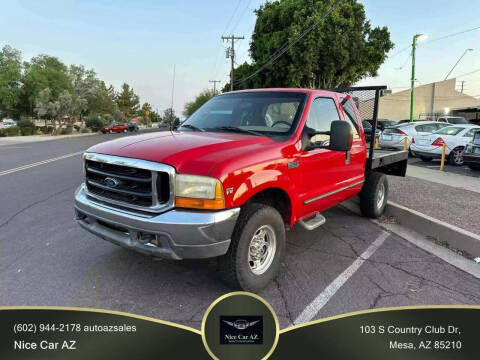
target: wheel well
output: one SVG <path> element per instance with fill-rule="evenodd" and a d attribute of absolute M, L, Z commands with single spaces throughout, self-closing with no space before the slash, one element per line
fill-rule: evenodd
<path fill-rule="evenodd" d="M 281 214 L 284 221 L 288 226 L 290 223 L 292 210 L 291 207 L 291 203 L 288 194 L 284 190 L 277 188 L 272 188 L 261 191 L 250 198 L 248 202 L 253 203 L 251 202 L 258 203 L 268 205 L 276 209 Z"/>

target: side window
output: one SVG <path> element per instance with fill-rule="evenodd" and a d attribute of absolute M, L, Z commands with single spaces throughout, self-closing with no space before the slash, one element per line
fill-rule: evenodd
<path fill-rule="evenodd" d="M 424 125 L 417 125 L 419 126 L 415 126 L 416 133 L 417 132 L 424 132 Z"/>
<path fill-rule="evenodd" d="M 351 101 L 347 101 L 343 106 L 344 111 L 346 116 L 345 117 L 352 127 L 354 138 L 355 139 L 360 139 L 359 133 L 358 130 L 358 125 L 354 109 L 351 103 Z"/>
<path fill-rule="evenodd" d="M 464 137 L 471 137 L 473 138 L 474 133 L 480 129 L 475 128 L 473 129 L 472 129 L 465 134 Z"/>
<path fill-rule="evenodd" d="M 329 132 L 332 121 L 339 120 L 339 115 L 334 100 L 331 98 L 317 98 L 312 103 L 305 127 L 310 132 Z M 331 135 L 323 134 L 318 134 L 311 138 L 312 143 L 321 146 L 327 146 Z"/>

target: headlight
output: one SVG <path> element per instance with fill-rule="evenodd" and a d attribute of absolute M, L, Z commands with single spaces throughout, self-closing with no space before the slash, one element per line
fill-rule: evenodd
<path fill-rule="evenodd" d="M 224 197 L 222 185 L 218 179 L 202 176 L 178 174 L 175 181 L 175 205 L 178 207 L 202 209 L 215 210 L 224 208 Z"/>

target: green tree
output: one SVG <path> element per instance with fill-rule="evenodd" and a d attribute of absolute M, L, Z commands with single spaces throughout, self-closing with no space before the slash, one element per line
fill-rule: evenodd
<path fill-rule="evenodd" d="M 7 45 L 2 48 L 0 52 L 0 112 L 10 116 L 18 117 L 17 106 L 20 101 L 22 73 L 22 67 L 21 52 Z"/>
<path fill-rule="evenodd" d="M 55 57 L 43 55 L 32 58 L 30 62 L 24 62 L 25 71 L 23 79 L 23 85 L 21 97 L 22 106 L 21 111 L 26 114 L 33 115 L 35 103 L 38 93 L 48 87 L 51 91 L 51 96 L 53 100 L 58 99 L 61 93 L 66 90 L 72 91 L 72 85 L 67 66 Z"/>
<path fill-rule="evenodd" d="M 152 108 L 150 104 L 146 102 L 146 103 L 143 104 L 140 111 L 140 115 L 142 118 L 142 120 L 141 120 L 143 124 L 148 126 L 150 123 L 151 122 Z"/>
<path fill-rule="evenodd" d="M 184 116 L 188 117 L 192 114 L 206 102 L 216 95 L 213 90 L 214 89 L 204 89 L 199 95 L 198 94 L 194 100 L 185 104 L 183 114 Z"/>
<path fill-rule="evenodd" d="M 174 122 L 175 118 L 175 112 L 173 108 L 166 108 L 168 109 L 164 110 L 163 117 L 162 121 L 167 124 L 170 128 Z"/>
<path fill-rule="evenodd" d="M 349 86 L 368 76 L 375 76 L 380 65 L 385 61 L 387 54 L 393 47 L 387 27 L 372 27 L 366 16 L 364 6 L 355 0 L 347 0 L 339 5 L 329 16 L 275 61 L 246 82 L 235 83 L 235 89 L 255 87 L 292 87 L 327 88 Z M 318 21 L 332 5 L 335 0 L 281 0 L 279 1 L 267 2 L 255 11 L 257 18 L 250 46 L 251 65 L 245 63 L 235 70 L 235 78 L 241 80 L 244 74 L 249 75 L 262 66 L 286 44 L 295 39 L 308 28 Z"/>
<path fill-rule="evenodd" d="M 117 96 L 116 102 L 119 109 L 124 115 L 127 120 L 131 118 L 136 115 L 139 109 L 139 105 L 140 103 L 138 95 L 135 94 L 133 89 L 126 83 L 124 83 L 119 94 Z"/>

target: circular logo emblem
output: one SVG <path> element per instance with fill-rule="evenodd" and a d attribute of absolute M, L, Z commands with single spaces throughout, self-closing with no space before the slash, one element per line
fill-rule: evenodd
<path fill-rule="evenodd" d="M 107 185 L 109 187 L 114 188 L 118 187 L 120 183 L 117 179 L 109 177 L 106 177 L 104 180 L 105 185 Z"/>
<path fill-rule="evenodd" d="M 271 306 L 259 296 L 248 292 L 234 292 L 222 296 L 212 303 L 205 313 L 202 324 L 202 338 L 207 351 L 214 359 L 266 359 L 272 354 L 277 344 L 279 335 L 279 327 L 278 320 Z"/>

